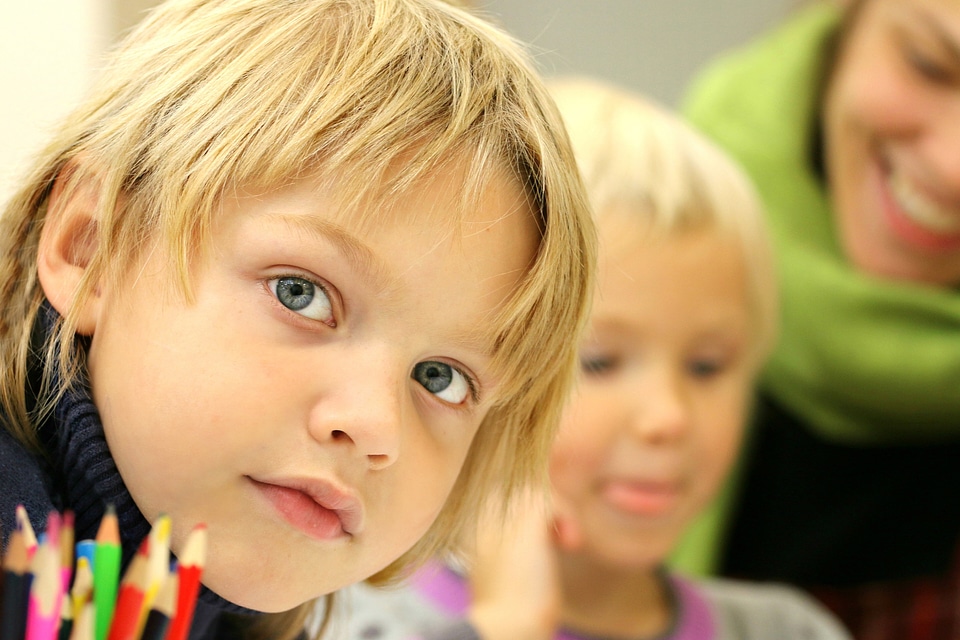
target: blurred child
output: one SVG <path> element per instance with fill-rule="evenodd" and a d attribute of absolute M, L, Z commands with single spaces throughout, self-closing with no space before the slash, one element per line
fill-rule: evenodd
<path fill-rule="evenodd" d="M 800 592 L 783 587 L 720 581 L 693 581 L 666 570 L 664 562 L 690 523 L 718 491 L 735 459 L 751 404 L 754 377 L 775 340 L 777 308 L 771 252 L 760 209 L 750 185 L 733 163 L 671 114 L 628 93 L 590 81 L 567 80 L 552 88 L 572 139 L 598 223 L 600 239 L 599 284 L 587 336 L 580 347 L 581 381 L 565 412 L 549 465 L 554 498 L 549 513 L 531 497 L 527 507 L 513 510 L 514 523 L 508 532 L 482 531 L 468 581 L 450 567 L 431 564 L 413 576 L 409 588 L 395 592 L 358 589 L 352 599 L 351 638 L 481 638 L 485 640 L 584 639 L 843 639 L 847 633 L 823 610 Z"/>
<path fill-rule="evenodd" d="M 121 46 L 89 99 L 67 120 L 3 215 L 0 233 L 0 344 L 5 364 L 0 382 L 0 531 L 12 531 L 15 505 L 24 503 L 39 529 L 50 509 L 75 511 L 77 539 L 92 538 L 109 502 L 117 508 L 127 561 L 160 513 L 171 517 L 174 553 L 197 523 L 208 526 L 208 552 L 193 638 L 226 635 L 222 612 L 254 616 L 264 637 L 296 636 L 315 599 L 361 579 L 384 580 L 410 563 L 447 547 L 489 493 L 510 493 L 540 473 L 576 365 L 575 341 L 592 288 L 593 230 L 579 176 L 552 102 L 521 49 L 504 34 L 448 3 L 430 0 L 172 0 L 158 8 Z M 230 623 L 251 634 L 255 620 L 241 617 Z"/>

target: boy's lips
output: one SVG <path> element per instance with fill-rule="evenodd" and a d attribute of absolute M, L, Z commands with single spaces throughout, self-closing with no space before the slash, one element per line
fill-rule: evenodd
<path fill-rule="evenodd" d="M 363 509 L 359 500 L 348 491 L 328 481 L 304 479 L 277 479 L 261 480 L 250 478 L 255 488 L 263 495 L 288 523 L 314 539 L 328 540 L 360 533 L 363 526 Z"/>

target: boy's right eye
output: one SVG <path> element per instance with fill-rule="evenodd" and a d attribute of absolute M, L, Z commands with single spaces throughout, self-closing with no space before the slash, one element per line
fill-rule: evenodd
<path fill-rule="evenodd" d="M 287 276 L 269 280 L 268 283 L 277 300 L 285 307 L 298 314 L 328 324 L 333 324 L 332 307 L 330 299 L 322 286 L 304 278 L 295 276 Z"/>

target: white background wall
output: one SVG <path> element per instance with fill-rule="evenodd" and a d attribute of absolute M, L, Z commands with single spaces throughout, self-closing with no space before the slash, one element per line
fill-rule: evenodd
<path fill-rule="evenodd" d="M 691 76 L 708 59 L 720 51 L 736 45 L 776 24 L 803 0 L 474 0 L 477 6 L 490 14 L 521 39 L 532 44 L 542 71 L 551 74 L 588 74 L 618 82 L 674 107 Z"/>
<path fill-rule="evenodd" d="M 0 102 L 0 200 L 8 197 L 28 158 L 46 141 L 50 130 L 76 102 L 89 82 L 99 62 L 100 55 L 110 38 L 107 0 L 0 0 L 0 87 L 2 91 Z"/>
<path fill-rule="evenodd" d="M 549 74 L 574 73 L 589 74 L 616 81 L 673 106 L 696 68 L 718 51 L 737 44 L 778 21 L 798 0 L 474 0 L 474 4 L 523 40 L 533 44 L 541 70 Z M 8 197 L 30 154 L 46 141 L 50 129 L 73 106 L 97 70 L 101 53 L 121 31 L 129 27 L 153 0 L 0 0 L 0 201 Z"/>

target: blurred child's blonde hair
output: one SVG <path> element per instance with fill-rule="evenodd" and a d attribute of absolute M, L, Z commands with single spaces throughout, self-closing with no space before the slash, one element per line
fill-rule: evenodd
<path fill-rule="evenodd" d="M 599 81 L 583 78 L 556 78 L 549 85 L 565 122 L 595 215 L 601 225 L 605 217 L 615 215 L 640 216 L 650 232 L 664 239 L 686 231 L 717 230 L 729 234 L 740 247 L 746 268 L 754 322 L 757 364 L 771 351 L 778 331 L 777 292 L 772 248 L 759 198 L 748 178 L 729 156 L 667 109 L 637 95 Z"/>
<path fill-rule="evenodd" d="M 525 187 L 541 236 L 534 263 L 502 313 L 488 324 L 502 391 L 480 428 L 458 481 L 436 523 L 418 545 L 374 579 L 382 581 L 446 546 L 471 524 L 474 510 L 493 489 L 508 493 L 540 476 L 574 368 L 577 337 L 589 308 L 595 248 L 592 222 L 575 163 L 553 103 L 520 46 L 505 34 L 453 5 L 433 0 L 170 0 L 152 13 L 118 48 L 89 99 L 70 116 L 2 215 L 0 226 L 0 346 L 6 362 L 0 377 L 0 400 L 9 430 L 29 446 L 36 444 L 33 424 L 67 386 L 82 377 L 83 350 L 74 348 L 77 314 L 68 311 L 45 348 L 62 373 L 47 369 L 39 406 L 32 408 L 25 394 L 31 330 L 44 297 L 37 279 L 37 247 L 54 184 L 65 199 L 82 188 L 96 193 L 95 249 L 71 310 L 94 294 L 96 282 L 119 283 L 149 243 L 166 252 L 180 274 L 176 286 L 191 300 L 191 269 L 204 250 L 222 195 L 236 188 L 275 188 L 307 174 L 328 177 L 343 204 L 374 225 L 384 204 L 445 163 L 465 157 L 470 168 L 463 190 L 463 211 L 449 213 L 452 231 L 488 179 L 512 176 Z M 277 638 L 288 633 L 275 626 L 267 632 Z"/>

